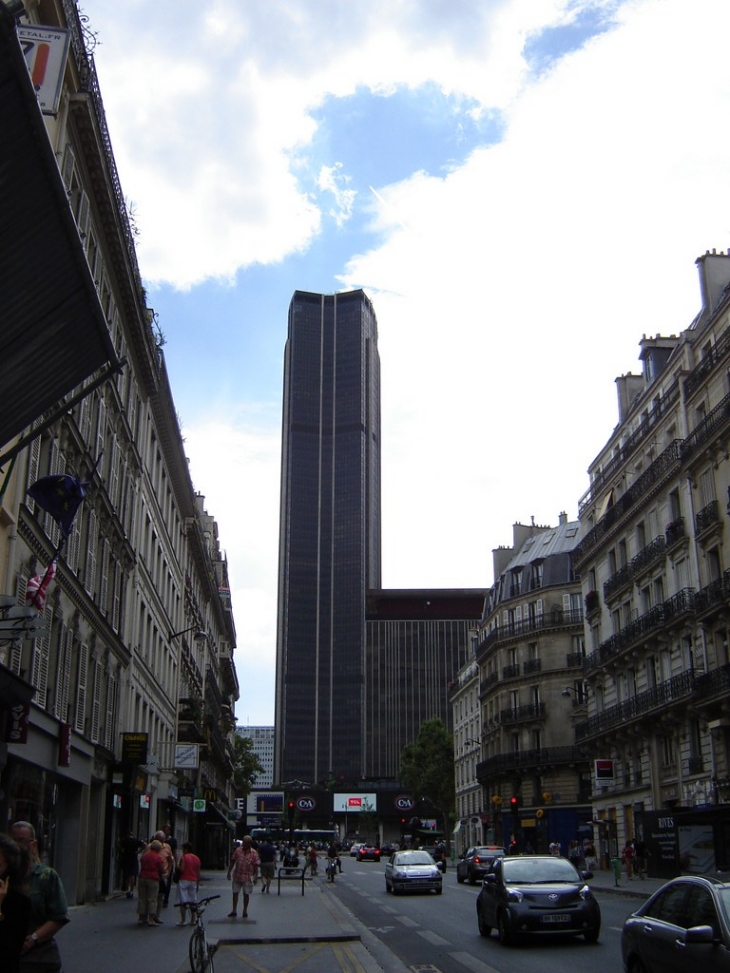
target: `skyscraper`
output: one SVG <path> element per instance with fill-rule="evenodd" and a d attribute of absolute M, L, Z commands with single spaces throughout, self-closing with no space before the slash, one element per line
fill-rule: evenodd
<path fill-rule="evenodd" d="M 380 392 L 376 318 L 370 300 L 361 290 L 331 296 L 296 291 L 290 303 L 284 374 L 277 653 L 275 778 L 279 783 L 296 779 L 313 783 L 335 778 L 358 779 L 364 774 L 365 611 L 367 589 L 380 587 L 381 566 L 380 523 Z"/>

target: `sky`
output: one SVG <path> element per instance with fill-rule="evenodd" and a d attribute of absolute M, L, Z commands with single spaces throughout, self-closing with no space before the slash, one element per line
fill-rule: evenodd
<path fill-rule="evenodd" d="M 239 724 L 273 724 L 283 358 L 289 302 L 295 289 L 326 293 L 363 288 L 377 311 L 381 363 L 383 587 L 486 588 L 493 583 L 492 550 L 511 543 L 514 522 L 556 525 L 561 511 L 576 520 L 590 465 L 618 422 L 615 377 L 639 370 L 641 336 L 680 334 L 701 309 L 696 258 L 730 245 L 730 73 L 727 69 L 728 0 L 301 0 L 211 0 L 207 3 L 89 0 L 81 6 L 96 39 L 94 55 L 121 184 L 135 226 L 140 268 L 160 331 L 194 485 L 215 517 L 230 569 L 241 697 L 235 709 Z"/>

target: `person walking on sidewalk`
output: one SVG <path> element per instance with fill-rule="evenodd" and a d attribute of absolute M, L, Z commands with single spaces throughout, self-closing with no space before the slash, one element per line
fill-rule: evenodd
<path fill-rule="evenodd" d="M 227 876 L 228 880 L 232 880 L 232 909 L 228 917 L 234 919 L 237 915 L 237 909 L 239 894 L 243 892 L 243 904 L 242 917 L 246 918 L 248 914 L 248 907 L 250 900 L 250 896 L 257 881 L 258 871 L 260 862 L 258 854 L 252 846 L 252 839 L 248 834 L 236 849 L 230 861 Z"/>
<path fill-rule="evenodd" d="M 258 852 L 260 863 L 260 869 L 262 881 L 262 893 L 269 893 L 271 881 L 275 875 L 276 865 L 277 851 L 275 847 L 271 842 L 269 838 L 265 838 L 259 845 Z"/>
<path fill-rule="evenodd" d="M 178 865 L 180 873 L 176 905 L 180 908 L 181 918 L 177 925 L 183 927 L 186 923 L 186 909 L 190 907 L 190 925 L 195 925 L 195 911 L 199 887 L 201 863 L 199 857 L 193 853 L 193 845 L 186 841 L 182 846 L 182 853 Z"/>
<path fill-rule="evenodd" d="M 0 834 L 0 955 L 3 959 L 3 973 L 19 973 L 21 953 L 30 919 L 31 907 L 30 899 L 25 892 L 28 871 L 26 854 L 7 834 Z"/>
<path fill-rule="evenodd" d="M 126 836 L 120 839 L 119 845 L 121 857 L 122 877 L 122 885 L 128 899 L 133 898 L 139 870 L 139 854 L 146 847 L 144 841 L 134 836 L 131 829 Z"/>
<path fill-rule="evenodd" d="M 42 969 L 50 973 L 62 973 L 62 962 L 55 936 L 69 921 L 66 895 L 61 879 L 55 870 L 41 862 L 35 830 L 32 824 L 26 821 L 13 823 L 10 836 L 29 856 L 28 891 L 31 902 L 31 916 L 30 931 L 23 943 L 20 965 L 21 972 Z"/>
<path fill-rule="evenodd" d="M 140 925 L 156 926 L 162 924 L 157 915 L 159 893 L 164 871 L 164 863 L 161 854 L 162 843 L 155 838 L 141 857 L 138 881 L 138 921 Z"/>

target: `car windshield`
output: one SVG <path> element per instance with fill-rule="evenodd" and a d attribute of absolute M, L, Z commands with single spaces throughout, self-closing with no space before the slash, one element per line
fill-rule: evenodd
<path fill-rule="evenodd" d="M 487 847 L 482 847 L 473 849 L 473 857 L 496 857 L 501 855 L 498 849 L 489 848 Z"/>
<path fill-rule="evenodd" d="M 395 864 L 400 866 L 415 865 L 432 865 L 433 861 L 431 857 L 428 853 L 420 851 L 399 853 L 395 858 Z"/>
<path fill-rule="evenodd" d="M 525 858 L 503 858 L 502 863 L 502 868 L 505 884 L 530 884 L 548 882 L 565 882 L 574 883 L 579 880 L 576 870 L 567 860 L 559 858 L 533 859 Z"/>

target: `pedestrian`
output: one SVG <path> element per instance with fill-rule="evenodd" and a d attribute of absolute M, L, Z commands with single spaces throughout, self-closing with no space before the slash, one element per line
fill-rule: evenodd
<path fill-rule="evenodd" d="M 19 973 L 21 954 L 30 920 L 31 912 L 31 903 L 26 891 L 28 868 L 28 856 L 12 838 L 5 834 L 0 834 L 0 955 L 2 959 L 4 973 Z"/>
<path fill-rule="evenodd" d="M 557 838 L 549 844 L 549 853 L 556 857 L 560 857 L 561 853 L 561 845 Z"/>
<path fill-rule="evenodd" d="M 142 855 L 140 861 L 140 869 L 138 879 L 138 924 L 143 925 L 154 926 L 163 924 L 157 913 L 161 882 L 163 881 L 164 861 L 161 854 L 162 844 L 159 840 L 153 839 Z"/>
<path fill-rule="evenodd" d="M 646 844 L 643 840 L 637 840 L 634 845 L 635 857 L 635 868 L 639 878 L 647 878 L 647 868 L 648 860 L 651 856 Z"/>
<path fill-rule="evenodd" d="M 586 867 L 591 872 L 595 870 L 597 862 L 596 861 L 596 856 L 595 847 L 591 839 L 587 839 L 584 843 L 583 851 Z"/>
<path fill-rule="evenodd" d="M 568 859 L 576 868 L 580 867 L 582 855 L 579 843 L 577 839 L 572 839 L 569 844 L 568 851 Z"/>
<path fill-rule="evenodd" d="M 63 884 L 57 872 L 40 860 L 35 828 L 29 821 L 19 821 L 12 825 L 10 835 L 28 857 L 27 890 L 31 905 L 29 931 L 24 940 L 21 953 L 20 966 L 21 973 L 35 973 L 42 970 L 46 973 L 62 973 L 62 961 L 55 935 L 69 922 L 67 901 Z"/>
<path fill-rule="evenodd" d="M 182 846 L 182 854 L 177 866 L 180 874 L 178 885 L 177 900 L 176 905 L 180 907 L 181 917 L 176 926 L 186 926 L 186 908 L 190 908 L 190 925 L 194 925 L 200 877 L 201 862 L 198 856 L 194 854 L 192 843 L 184 842 Z"/>
<path fill-rule="evenodd" d="M 260 870 L 262 881 L 262 893 L 270 893 L 270 884 L 275 874 L 277 851 L 267 836 L 260 844 L 258 848 L 258 852 L 260 863 Z"/>
<path fill-rule="evenodd" d="M 178 853 L 177 855 L 178 844 L 177 840 L 172 834 L 172 830 L 170 824 L 165 824 L 162 830 L 164 836 L 161 840 L 170 849 L 172 857 L 172 864 L 167 872 L 164 886 L 163 901 L 163 907 L 168 907 L 173 875 L 176 866 L 178 862 Z"/>
<path fill-rule="evenodd" d="M 628 880 L 631 880 L 634 872 L 634 856 L 635 858 L 634 848 L 632 843 L 629 839 L 625 845 L 622 854 L 622 860 L 625 866 L 626 874 Z"/>
<path fill-rule="evenodd" d="M 175 858 L 171 846 L 167 843 L 164 829 L 157 830 L 145 850 L 150 850 L 152 843 L 156 840 L 160 846 L 159 853 L 163 861 L 162 874 L 158 890 L 158 898 L 154 913 L 156 924 L 162 924 L 160 914 L 164 906 L 168 904 L 169 896 L 169 887 L 172 881 L 172 876 L 175 866 Z"/>
<path fill-rule="evenodd" d="M 145 842 L 134 836 L 131 829 L 126 836 L 120 839 L 119 846 L 121 855 L 122 877 L 122 886 L 128 899 L 133 898 L 139 869 L 139 854 L 145 847 Z"/>
<path fill-rule="evenodd" d="M 316 877 L 317 871 L 318 858 L 317 855 L 317 849 L 314 843 L 312 842 L 307 850 L 307 854 L 311 875 Z"/>
<path fill-rule="evenodd" d="M 246 918 L 248 914 L 248 907 L 253 887 L 257 882 L 259 863 L 258 853 L 252 847 L 252 838 L 248 835 L 243 838 L 241 844 L 235 850 L 229 864 L 227 877 L 230 881 L 233 874 L 232 885 L 232 909 L 228 916 L 230 918 L 236 918 L 239 893 L 243 892 L 243 902 L 242 917 Z"/>

